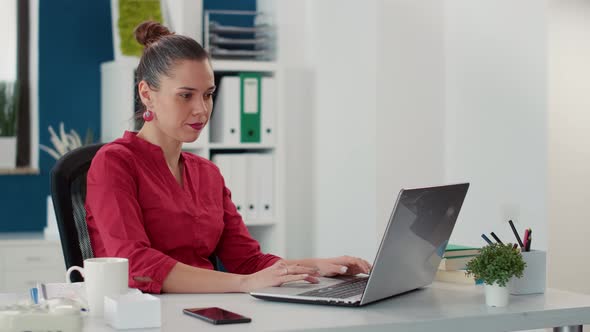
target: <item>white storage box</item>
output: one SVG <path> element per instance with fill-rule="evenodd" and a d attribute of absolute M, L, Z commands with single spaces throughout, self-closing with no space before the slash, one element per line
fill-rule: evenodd
<path fill-rule="evenodd" d="M 160 301 L 157 297 L 147 294 L 125 294 L 114 296 L 105 296 L 104 301 L 104 318 L 107 323 L 116 329 L 144 328 L 157 327 L 161 327 L 161 308 Z"/>

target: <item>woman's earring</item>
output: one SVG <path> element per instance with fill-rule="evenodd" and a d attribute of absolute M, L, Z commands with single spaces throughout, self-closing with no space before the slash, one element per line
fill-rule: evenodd
<path fill-rule="evenodd" d="M 142 116 L 145 122 L 147 122 L 152 121 L 154 117 L 154 113 L 152 111 L 148 110 L 145 110 Z"/>

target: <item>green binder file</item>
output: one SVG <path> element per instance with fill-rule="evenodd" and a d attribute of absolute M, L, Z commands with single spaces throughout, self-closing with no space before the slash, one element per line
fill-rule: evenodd
<path fill-rule="evenodd" d="M 240 73 L 240 112 L 241 134 L 241 143 L 261 143 L 261 120 L 260 116 L 261 112 L 261 75 L 256 73 Z"/>

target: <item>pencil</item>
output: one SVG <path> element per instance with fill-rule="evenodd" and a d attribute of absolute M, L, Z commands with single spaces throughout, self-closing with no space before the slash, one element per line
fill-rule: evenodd
<path fill-rule="evenodd" d="M 520 247 L 523 248 L 524 248 L 524 245 L 512 221 L 513 220 L 509 220 L 509 223 L 512 230 L 517 240 Z"/>
<path fill-rule="evenodd" d="M 499 238 L 494 232 L 491 232 L 492 237 L 500 244 L 504 244 L 503 243 Z"/>
<path fill-rule="evenodd" d="M 492 244 L 493 244 L 489 238 L 484 234 L 481 235 L 481 236 L 487 243 L 491 245 Z"/>

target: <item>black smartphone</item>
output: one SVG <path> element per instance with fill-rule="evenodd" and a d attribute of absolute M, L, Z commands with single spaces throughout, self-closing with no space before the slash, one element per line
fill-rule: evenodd
<path fill-rule="evenodd" d="M 206 308 L 195 308 L 183 309 L 183 313 L 206 321 L 213 324 L 223 324 L 246 323 L 251 322 L 251 319 L 247 317 L 238 314 L 218 307 L 208 307 Z"/>

